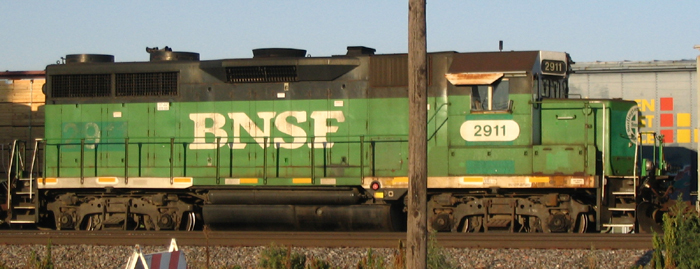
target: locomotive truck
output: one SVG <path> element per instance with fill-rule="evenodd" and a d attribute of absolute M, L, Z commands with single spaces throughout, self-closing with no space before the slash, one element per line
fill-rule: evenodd
<path fill-rule="evenodd" d="M 250 59 L 199 60 L 199 53 L 149 49 L 150 62 L 116 62 L 111 54 L 67 54 L 65 63 L 46 66 L 45 136 L 42 140 L 14 142 L 4 221 L 12 227 L 34 226 L 62 230 L 144 229 L 149 230 L 195 230 L 207 225 L 213 229 L 258 230 L 355 230 L 400 231 L 406 227 L 408 125 L 407 54 L 377 54 L 369 47 L 347 47 L 347 54 L 312 58 L 299 49 L 256 49 Z M 661 153 L 641 166 L 637 103 L 618 99 L 585 99 L 569 95 L 567 82 L 572 62 L 567 52 L 519 51 L 464 53 L 447 51 L 428 54 L 428 223 L 433 230 L 451 232 L 644 232 L 656 224 L 669 177 L 660 176 L 664 167 Z"/>

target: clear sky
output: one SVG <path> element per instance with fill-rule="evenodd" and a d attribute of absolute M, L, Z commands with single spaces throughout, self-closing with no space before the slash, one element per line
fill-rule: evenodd
<path fill-rule="evenodd" d="M 408 0 L 308 1 L 299 0 L 225 1 L 171 1 L 131 0 L 109 1 L 93 0 L 29 1 L 0 0 L 2 37 L 0 41 L 0 71 L 41 70 L 68 54 L 93 53 L 114 55 L 117 61 L 148 61 L 145 47 L 168 46 L 177 51 L 199 52 L 202 60 L 252 57 L 252 49 L 275 47 L 306 49 L 311 56 L 326 56 L 345 53 L 347 46 L 365 46 L 375 48 L 378 53 L 405 53 L 407 49 Z M 700 0 L 649 1 L 645 0 L 629 1 L 601 0 L 583 1 L 545 1 L 427 0 L 428 51 L 492 51 L 498 49 L 498 40 L 504 40 L 504 50 L 548 50 L 569 52 L 575 61 L 638 61 L 694 59 L 700 52 L 692 47 L 700 43 Z"/>

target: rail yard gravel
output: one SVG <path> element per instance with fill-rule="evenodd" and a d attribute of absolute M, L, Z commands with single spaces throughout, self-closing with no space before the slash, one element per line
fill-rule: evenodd
<path fill-rule="evenodd" d="M 649 250 L 541 249 L 469 249 L 443 248 L 447 255 L 458 268 L 637 268 L 648 265 L 653 251 Z M 135 248 L 134 246 L 57 245 L 52 245 L 50 251 L 55 268 L 123 268 Z M 209 247 L 209 268 L 233 268 L 237 266 L 244 268 L 257 268 L 260 253 L 266 247 Z M 368 248 L 298 248 L 294 247 L 291 251 L 303 253 L 307 256 L 327 261 L 335 268 L 356 268 L 359 261 L 368 255 Z M 33 253 L 40 258 L 46 255 L 47 245 L 0 245 L 0 260 L 6 268 L 25 268 Z M 186 255 L 189 268 L 207 268 L 207 247 L 180 246 Z M 385 259 L 387 264 L 392 263 L 396 248 L 371 249 L 374 254 Z M 145 253 L 165 251 L 167 247 L 143 246 L 141 250 Z"/>

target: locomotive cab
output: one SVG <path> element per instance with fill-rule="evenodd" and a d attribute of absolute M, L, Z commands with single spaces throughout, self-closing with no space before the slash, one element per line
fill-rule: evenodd
<path fill-rule="evenodd" d="M 451 225 L 439 225 L 443 230 L 460 231 L 486 231 L 490 230 L 564 232 L 584 232 L 590 229 L 600 230 L 602 225 L 613 221 L 609 211 L 599 210 L 606 201 L 603 195 L 622 191 L 605 191 L 606 179 L 633 174 L 635 147 L 628 146 L 634 141 L 636 122 L 625 119 L 629 115 L 636 116 L 635 102 L 616 100 L 596 100 L 569 98 L 567 82 L 571 61 L 567 53 L 540 52 L 526 52 L 468 53 L 455 55 L 445 78 L 451 83 L 448 93 L 451 110 L 448 131 L 449 141 L 447 145 L 450 178 L 441 181 L 452 181 L 448 187 L 456 190 L 453 194 L 437 194 L 433 220 L 451 219 Z M 634 225 L 634 217 L 626 219 L 625 225 Z M 447 205 L 436 201 L 451 201 Z M 634 186 L 628 186 L 627 191 L 634 190 Z M 597 224 L 591 229 L 588 224 Z"/>

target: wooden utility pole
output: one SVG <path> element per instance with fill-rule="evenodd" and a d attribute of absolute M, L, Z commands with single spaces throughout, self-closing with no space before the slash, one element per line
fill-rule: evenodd
<path fill-rule="evenodd" d="M 408 69 L 409 119 L 409 131 L 408 146 L 409 150 L 408 163 L 409 182 L 408 199 L 407 248 L 407 269 L 427 269 L 427 160 L 427 57 L 426 34 L 426 0 L 409 0 Z"/>

